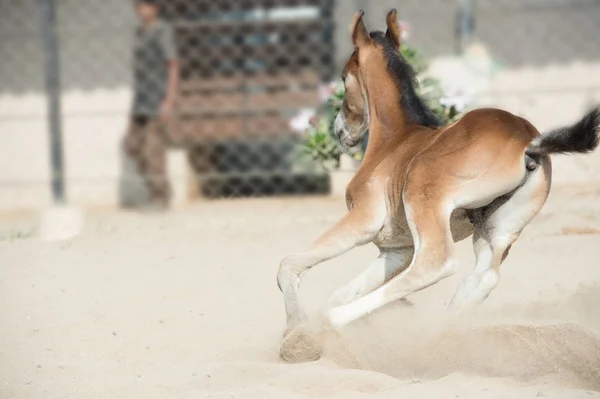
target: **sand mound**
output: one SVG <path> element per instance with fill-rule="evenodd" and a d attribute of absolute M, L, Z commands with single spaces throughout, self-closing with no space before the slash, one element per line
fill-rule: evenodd
<path fill-rule="evenodd" d="M 587 329 L 570 324 L 543 326 L 502 325 L 446 331 L 438 337 L 428 339 L 401 347 L 395 343 L 383 344 L 379 350 L 372 347 L 365 351 L 361 351 L 357 357 L 363 367 L 388 374 L 403 379 L 436 379 L 455 372 L 466 373 L 489 377 L 509 377 L 522 381 L 530 381 L 547 378 L 566 386 L 600 390 L 600 338 Z"/>
<path fill-rule="evenodd" d="M 472 319 L 465 319 L 449 321 L 411 319 L 404 328 L 396 328 L 401 322 L 382 315 L 376 319 L 347 329 L 336 339 L 325 343 L 327 356 L 343 367 L 359 368 L 384 373 L 403 380 L 433 380 L 455 373 L 498 378 L 510 378 L 523 382 L 542 381 L 573 388 L 600 390 L 600 337 L 592 330 L 573 323 L 565 323 L 544 325 L 522 324 L 503 324 Z"/>
<path fill-rule="evenodd" d="M 593 330 L 580 324 L 578 320 L 590 320 L 595 317 L 591 310 L 600 297 L 600 287 L 581 290 L 567 300 L 560 303 L 532 303 L 521 307 L 518 312 L 511 308 L 499 309 L 492 313 L 476 312 L 460 318 L 451 318 L 444 314 L 426 312 L 400 305 L 390 307 L 338 332 L 327 329 L 319 331 L 313 326 L 300 327 L 289 333 L 281 344 L 281 358 L 289 363 L 311 362 L 321 358 L 342 368 L 374 371 L 405 380 L 434 380 L 456 373 L 482 377 L 507 378 L 523 382 L 541 382 L 573 388 L 600 390 L 600 336 Z"/>

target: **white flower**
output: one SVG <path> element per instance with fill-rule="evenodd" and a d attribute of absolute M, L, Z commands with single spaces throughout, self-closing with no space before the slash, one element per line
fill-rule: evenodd
<path fill-rule="evenodd" d="M 401 35 L 401 40 L 404 41 L 408 39 L 409 38 L 410 28 L 410 24 L 406 21 L 400 20 L 398 21 L 400 28 Z"/>
<path fill-rule="evenodd" d="M 453 106 L 457 112 L 461 113 L 466 109 L 473 98 L 473 92 L 470 90 L 454 90 L 447 92 L 444 96 L 440 98 L 440 104 L 448 108 Z"/>
<path fill-rule="evenodd" d="M 310 123 L 311 119 L 315 116 L 315 109 L 310 109 L 302 109 L 295 117 L 290 120 L 290 127 L 293 131 L 298 133 L 302 133 L 310 127 Z"/>
<path fill-rule="evenodd" d="M 327 84 L 320 84 L 318 88 L 319 98 L 319 100 L 323 103 L 327 101 L 333 93 L 335 89 L 335 83 L 331 83 Z"/>

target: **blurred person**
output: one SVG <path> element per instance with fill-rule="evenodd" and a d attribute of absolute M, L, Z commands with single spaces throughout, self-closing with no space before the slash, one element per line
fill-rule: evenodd
<path fill-rule="evenodd" d="M 166 159 L 168 140 L 167 129 L 173 116 L 179 81 L 179 65 L 172 27 L 167 22 L 159 18 L 160 6 L 158 0 L 136 0 L 135 8 L 139 21 L 135 34 L 133 57 L 134 63 L 134 95 L 128 130 L 124 142 L 125 150 L 135 163 L 144 180 L 148 193 L 148 201 L 143 207 L 150 210 L 164 210 L 168 208 L 171 194 L 171 188 L 167 178 Z"/>

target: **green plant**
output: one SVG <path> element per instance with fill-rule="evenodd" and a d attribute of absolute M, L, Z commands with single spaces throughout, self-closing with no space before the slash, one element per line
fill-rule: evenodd
<path fill-rule="evenodd" d="M 344 85 L 338 80 L 328 85 L 331 93 L 318 112 L 317 122 L 309 125 L 305 132 L 305 136 L 300 147 L 301 157 L 306 158 L 328 169 L 339 167 L 339 159 L 342 151 L 332 134 L 332 125 L 335 117 L 341 108 L 344 97 Z M 427 63 L 419 51 L 403 43 L 401 47 L 401 52 L 404 58 L 414 68 L 419 84 L 417 92 L 434 113 L 445 123 L 451 123 L 459 118 L 460 114 L 454 105 L 449 105 L 443 101 L 444 94 L 439 81 L 425 74 L 428 67 Z M 361 160 L 364 154 L 364 146 L 359 146 L 355 149 L 352 149 L 349 153 L 354 159 Z"/>
<path fill-rule="evenodd" d="M 330 135 L 331 128 L 329 118 L 321 118 L 316 126 L 311 125 L 306 131 L 307 136 L 300 147 L 301 155 L 303 155 L 309 159 L 316 162 L 327 169 L 332 169 L 338 166 L 339 158 L 342 152 L 339 146 L 336 142 Z"/>
<path fill-rule="evenodd" d="M 11 241 L 23 239 L 27 239 L 33 236 L 33 230 L 25 230 L 11 229 L 8 231 L 4 232 L 0 232 L 0 241 Z"/>

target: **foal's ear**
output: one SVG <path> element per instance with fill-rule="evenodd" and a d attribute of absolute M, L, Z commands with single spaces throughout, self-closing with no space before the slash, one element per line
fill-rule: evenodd
<path fill-rule="evenodd" d="M 399 48 L 401 43 L 401 30 L 397 15 L 397 9 L 392 9 L 387 15 L 386 21 L 387 25 L 386 37 L 391 40 L 394 44 L 396 48 Z"/>
<path fill-rule="evenodd" d="M 363 20 L 364 12 L 365 11 L 361 10 L 356 13 L 351 26 L 352 37 L 352 41 L 355 48 L 358 48 L 370 42 L 369 34 Z"/>

